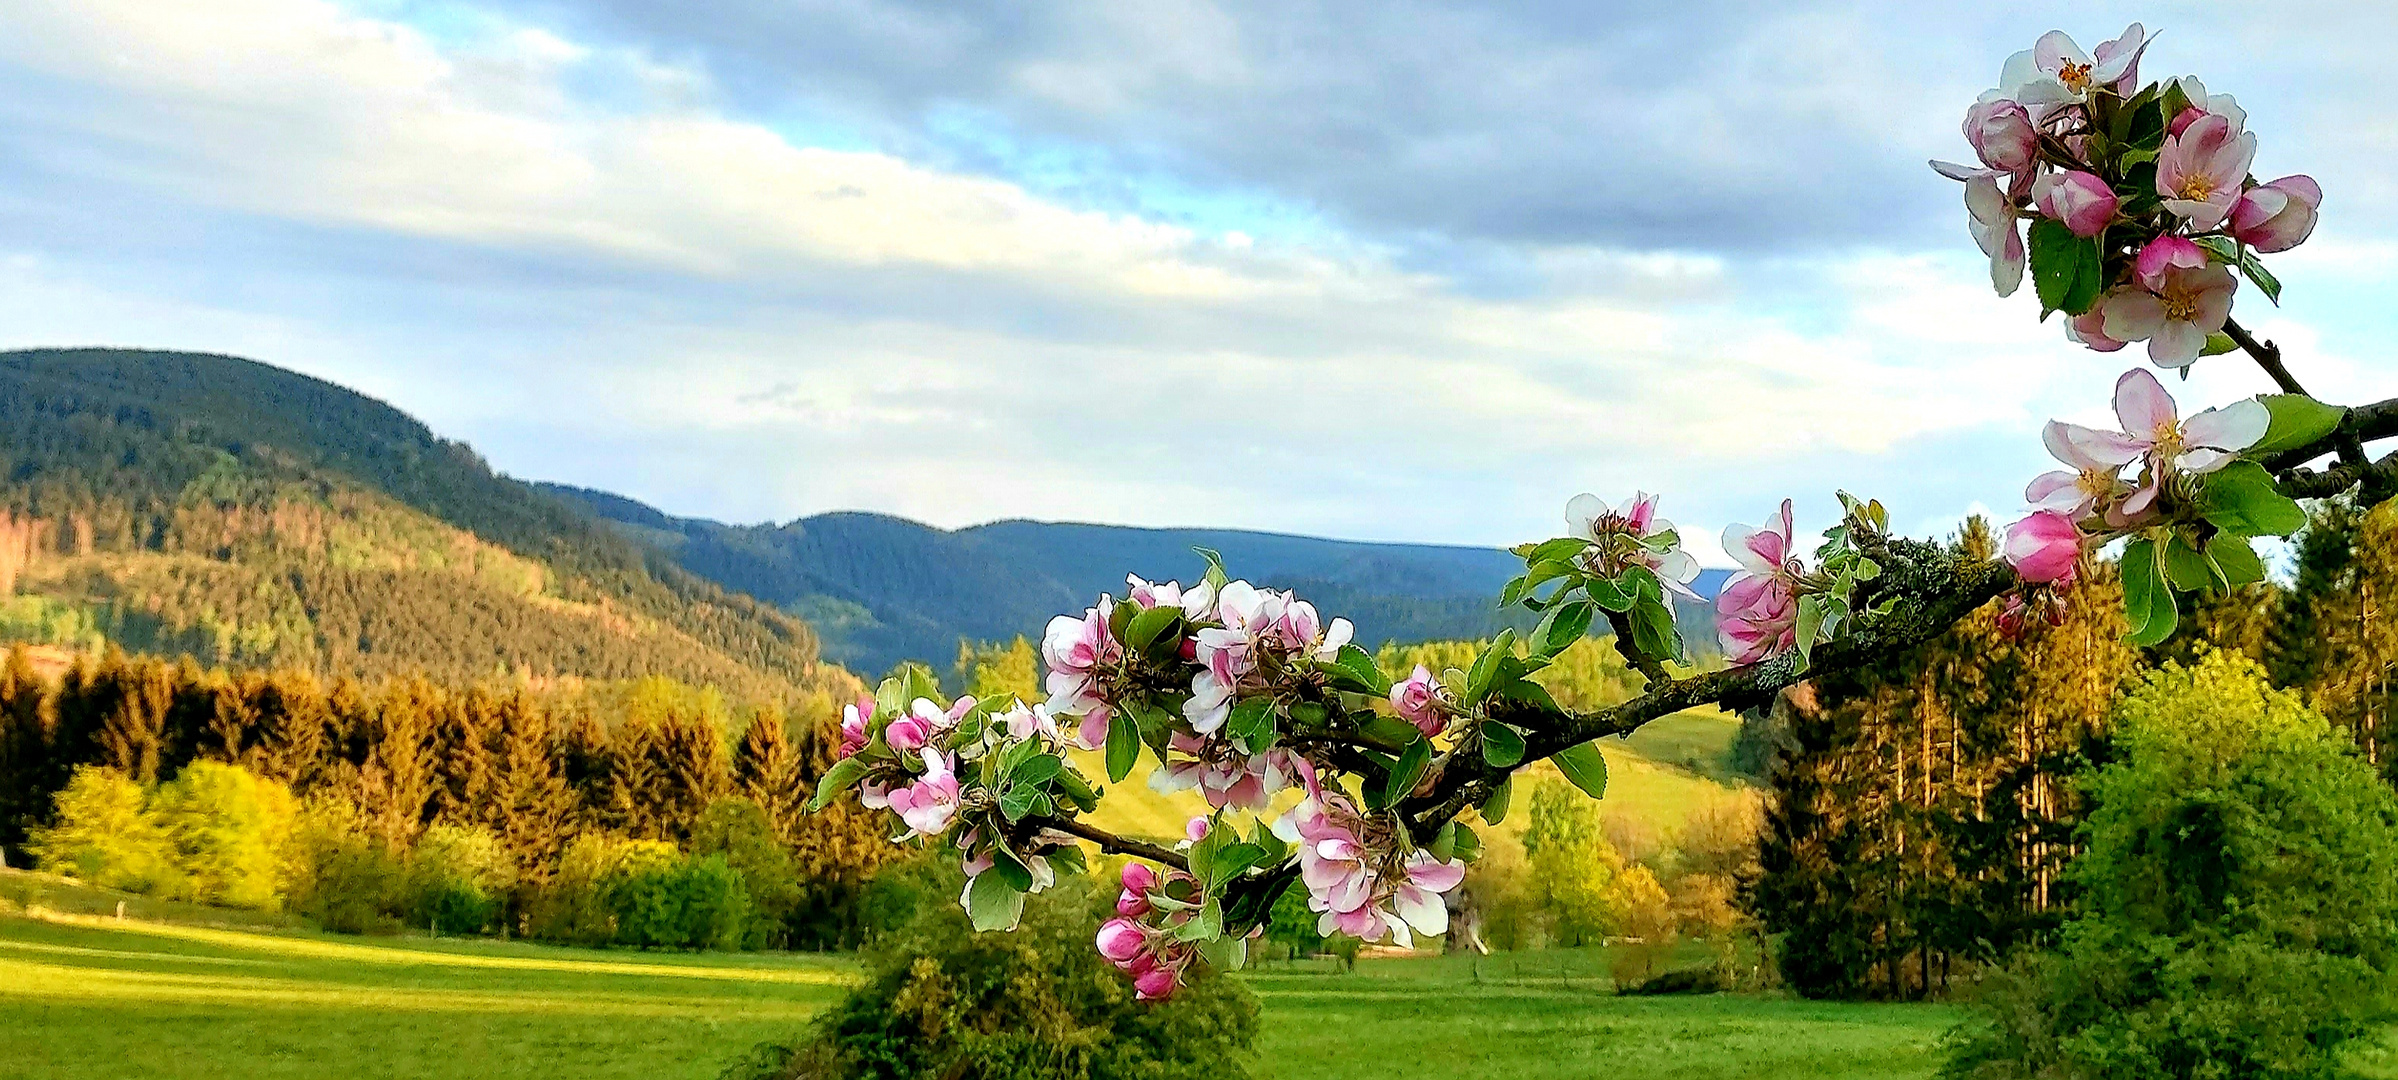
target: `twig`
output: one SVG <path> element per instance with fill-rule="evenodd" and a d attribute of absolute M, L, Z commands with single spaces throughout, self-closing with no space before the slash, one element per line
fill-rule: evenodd
<path fill-rule="evenodd" d="M 1183 853 L 1143 841 L 1122 837 L 1073 818 L 1055 817 L 1034 817 L 1024 819 L 1023 824 L 1034 829 L 1050 829 L 1096 843 L 1103 853 L 1129 855 L 1188 872 L 1188 863 Z"/>
<path fill-rule="evenodd" d="M 1655 688 L 1672 680 L 1657 659 L 1647 656 L 1636 644 L 1628 613 L 1602 608 L 1612 628 L 1615 649 L 1646 679 L 1647 688 Z"/>
<path fill-rule="evenodd" d="M 2235 320 L 2226 317 L 2223 328 L 2225 333 L 2257 362 L 2285 393 L 2311 397 L 2284 365 L 2278 346 L 2268 342 L 2260 342 Z M 2333 446 L 2345 465 L 2363 468 L 2368 465 L 2368 459 L 2358 438 L 2354 436 L 2340 437 L 2335 433 Z"/>

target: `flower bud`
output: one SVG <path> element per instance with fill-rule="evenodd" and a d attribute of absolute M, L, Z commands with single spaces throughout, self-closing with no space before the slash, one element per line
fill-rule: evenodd
<path fill-rule="evenodd" d="M 2065 224 L 2077 237 L 2091 237 L 2103 230 L 2114 214 L 2120 200 L 2103 179 L 2089 172 L 2072 171 L 2041 176 L 2032 187 L 2032 199 L 2042 214 Z"/>
<path fill-rule="evenodd" d="M 1120 918 L 1110 920 L 1102 925 L 1097 934 L 1096 943 L 1099 953 L 1109 961 L 1120 964 L 1131 961 L 1146 950 L 1146 938 L 1139 925 L 1127 919 Z"/>
<path fill-rule="evenodd" d="M 2316 182 L 2304 174 L 2279 179 L 2243 192 L 2231 215 L 2230 230 L 2235 238 L 2261 252 L 2272 253 L 2290 249 L 2307 239 L 2315 225 L 2322 194 Z"/>
<path fill-rule="evenodd" d="M 2083 536 L 2071 519 L 2063 513 L 2052 510 L 2037 511 L 2009 527 L 2003 546 L 2004 557 L 2024 580 L 2036 583 L 2050 583 L 2071 579 L 2083 546 Z"/>
<path fill-rule="evenodd" d="M 2012 173 L 2026 169 L 2034 163 L 2037 141 L 2037 133 L 2025 108 L 2016 102 L 2002 98 L 1978 102 L 1969 109 L 1963 125 L 1964 135 L 1982 162 L 1990 168 Z"/>
<path fill-rule="evenodd" d="M 1389 694 L 1389 702 L 1396 713 L 1428 736 L 1437 734 L 1445 725 L 1446 719 L 1441 710 L 1437 692 L 1438 684 L 1427 667 L 1419 664 L 1409 678 L 1393 686 Z"/>
<path fill-rule="evenodd" d="M 1163 968 L 1155 968 L 1136 977 L 1134 981 L 1137 998 L 1141 1000 L 1162 1000 L 1170 997 L 1176 987 L 1176 972 Z"/>
<path fill-rule="evenodd" d="M 2176 236 L 2159 236 L 2143 247 L 2136 261 L 2135 272 L 2142 285 L 2152 291 L 2162 289 L 2166 271 L 2173 269 L 2202 269 L 2208 265 L 2208 258 L 2204 250 L 2188 239 Z"/>

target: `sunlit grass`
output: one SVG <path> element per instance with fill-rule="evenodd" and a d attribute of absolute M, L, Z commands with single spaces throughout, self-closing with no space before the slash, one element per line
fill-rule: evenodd
<path fill-rule="evenodd" d="M 516 943 L 339 938 L 305 933 L 266 933 L 79 917 L 0 918 L 0 1029 L 11 1032 L 5 1075 L 55 1079 L 142 1075 L 209 1077 L 481 1077 L 485 1076 L 710 1077 L 762 1040 L 790 1038 L 856 976 L 848 959 L 785 955 L 661 954 L 566 949 Z"/>

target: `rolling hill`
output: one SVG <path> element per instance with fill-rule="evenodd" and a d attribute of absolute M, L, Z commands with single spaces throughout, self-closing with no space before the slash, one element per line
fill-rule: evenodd
<path fill-rule="evenodd" d="M 207 664 L 298 667 L 367 677 L 414 670 L 448 680 L 503 674 L 614 680 L 659 673 L 753 697 L 847 693 L 855 680 L 818 658 L 818 640 L 802 620 L 688 572 L 570 502 L 495 472 L 466 445 L 442 439 L 397 409 L 332 384 L 244 359 L 185 353 L 81 349 L 0 352 L 0 637 L 88 647 L 107 642 L 137 651 L 190 654 Z"/>
<path fill-rule="evenodd" d="M 1012 520 L 950 530 L 874 513 L 829 513 L 781 524 L 736 525 L 674 516 L 614 494 L 546 484 L 544 489 L 581 502 L 631 536 L 670 553 L 682 568 L 800 614 L 822 633 L 827 655 L 862 672 L 879 672 L 904 659 L 922 660 L 945 669 L 962 640 L 1003 640 L 1038 633 L 1052 615 L 1083 609 L 1102 591 L 1122 595 L 1127 571 L 1155 580 L 1192 581 L 1204 567 L 1193 548 L 1218 550 L 1231 573 L 1259 583 L 1296 590 L 1326 612 L 1351 617 L 1365 643 L 1485 638 L 1507 624 L 1529 629 L 1534 615 L 1495 609 L 1496 594 L 1522 563 L 1504 550 L 1458 546 L 1368 543 L 1228 529 L 1166 529 Z M 1709 570 L 1699 583 L 1708 596 L 1726 574 Z"/>

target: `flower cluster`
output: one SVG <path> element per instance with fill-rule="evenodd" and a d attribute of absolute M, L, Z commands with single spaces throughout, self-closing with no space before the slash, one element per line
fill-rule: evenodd
<path fill-rule="evenodd" d="M 1777 515 L 1759 529 L 1737 524 L 1727 527 L 1722 536 L 1723 549 L 1739 563 L 1742 570 L 1729 580 L 1717 597 L 1717 627 L 1724 650 L 1735 664 L 1755 663 L 1797 646 L 1798 593 L 1806 570 L 1794 551 L 1793 501 L 1784 500 Z"/>
<path fill-rule="evenodd" d="M 1591 542 L 1580 558 L 1593 573 L 1612 579 L 1634 565 L 1647 568 L 1669 589 L 1688 598 L 1698 599 L 1688 586 L 1700 571 L 1696 560 L 1680 548 L 1678 534 L 1671 522 L 1656 515 L 1659 496 L 1639 491 L 1621 507 L 1612 507 L 1591 493 L 1576 495 L 1565 508 L 1571 536 Z"/>
<path fill-rule="evenodd" d="M 1276 835 L 1295 846 L 1311 910 L 1319 913 L 1318 933 L 1342 933 L 1370 943 L 1389 936 L 1402 946 L 1412 946 L 1412 933 L 1445 934 L 1449 916 L 1442 896 L 1462 882 L 1466 869 L 1462 862 L 1437 858 L 1431 852 L 1404 842 L 1388 819 L 1361 814 L 1346 797 L 1336 792 L 1323 791 L 1312 794 L 1273 824 Z"/>
<path fill-rule="evenodd" d="M 1126 863 L 1121 874 L 1121 889 L 1115 909 L 1119 916 L 1102 924 L 1096 938 L 1097 951 L 1132 980 L 1138 1000 L 1160 1000 L 1170 997 L 1183 980 L 1186 969 L 1197 959 L 1197 947 L 1176 935 L 1202 909 L 1199 883 L 1189 874 L 1171 870 L 1160 873 L 1144 863 Z"/>
<path fill-rule="evenodd" d="M 2137 71 L 2149 38 L 2138 23 L 2087 54 L 2062 31 L 2052 31 L 2005 63 L 1998 86 L 1968 109 L 1962 128 L 1979 164 L 1931 163 L 1941 174 L 1964 182 L 1970 234 L 1990 261 L 1993 284 L 2002 296 L 2014 293 L 2029 263 L 2045 313 L 2064 311 L 2068 338 L 2100 352 L 2145 340 L 2153 364 L 2181 368 L 2207 353 L 2228 319 L 2237 285 L 2234 267 L 2275 300 L 2280 286 L 2254 256 L 2294 248 L 2312 233 L 2323 195 L 2317 183 L 2301 174 L 2259 184 L 2250 174 L 2258 139 L 2245 129 L 2246 114 L 2229 95 L 2212 94 L 2193 76 L 2140 87 Z M 2032 221 L 2028 247 L 2021 223 Z"/>

